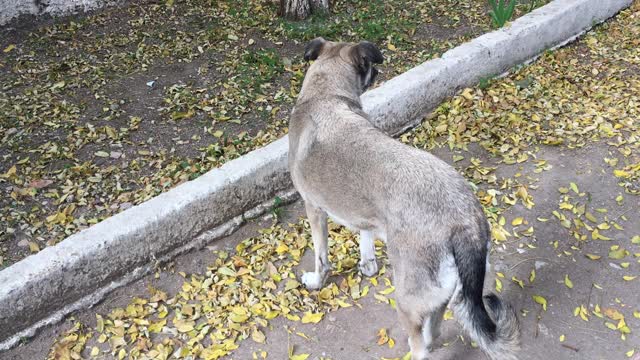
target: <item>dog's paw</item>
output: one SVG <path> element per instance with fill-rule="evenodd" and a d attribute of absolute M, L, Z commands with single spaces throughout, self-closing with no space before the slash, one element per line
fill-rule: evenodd
<path fill-rule="evenodd" d="M 319 273 L 315 272 L 307 272 L 302 275 L 301 280 L 307 289 L 314 290 L 320 289 L 322 287 L 323 277 Z"/>
<path fill-rule="evenodd" d="M 375 258 L 373 259 L 360 261 L 359 266 L 360 271 L 361 271 L 365 276 L 370 277 L 377 275 L 378 271 L 378 267 L 376 259 Z"/>

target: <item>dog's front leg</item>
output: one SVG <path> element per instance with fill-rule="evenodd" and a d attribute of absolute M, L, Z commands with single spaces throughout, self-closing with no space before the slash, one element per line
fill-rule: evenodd
<path fill-rule="evenodd" d="M 360 231 L 360 251 L 361 257 L 359 265 L 360 271 L 366 276 L 370 277 L 376 275 L 378 272 L 378 268 L 375 255 L 375 237 L 373 232 L 367 231 Z"/>
<path fill-rule="evenodd" d="M 306 212 L 310 223 L 312 238 L 314 244 L 315 258 L 315 272 L 310 272 L 304 273 L 301 279 L 304 285 L 309 289 L 317 289 L 321 288 L 330 269 L 328 258 L 328 240 L 327 213 L 305 200 Z"/>

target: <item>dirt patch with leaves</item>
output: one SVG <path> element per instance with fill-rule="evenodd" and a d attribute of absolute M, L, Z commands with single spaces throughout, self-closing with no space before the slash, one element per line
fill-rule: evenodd
<path fill-rule="evenodd" d="M 640 73 L 632 71 L 639 63 L 640 5 L 639 1 L 614 19 L 590 32 L 573 45 L 548 53 L 534 63 L 473 89 L 467 89 L 442 105 L 418 127 L 401 136 L 403 142 L 432 151 L 455 165 L 472 183 L 492 225 L 492 289 L 515 301 L 524 324 L 525 347 L 536 352 L 523 352 L 522 359 L 536 359 L 545 354 L 551 358 L 583 358 L 594 351 L 622 358 L 638 359 L 636 332 L 640 322 L 637 294 L 640 273 L 639 164 Z M 63 359 L 86 357 L 160 359 L 189 357 L 211 359 L 227 357 L 308 359 L 322 337 L 299 347 L 272 342 L 269 349 L 268 335 L 276 331 L 269 324 L 278 321 L 287 323 L 285 339 L 309 339 L 309 335 L 295 329 L 345 311 L 368 311 L 362 304 L 374 302 L 378 313 L 394 307 L 393 285 L 381 242 L 375 247 L 383 265 L 378 276 L 364 280 L 357 272 L 358 238 L 339 226 L 330 226 L 330 244 L 334 275 L 338 275 L 321 290 L 309 292 L 297 281 L 300 270 L 296 270 L 311 242 L 307 223 L 302 221 L 286 226 L 276 224 L 237 244 L 232 250 L 215 250 L 215 259 L 205 272 L 182 273 L 182 286 L 169 292 L 149 288 L 149 295 L 136 298 L 127 305 L 96 315 L 95 327 L 72 320 L 70 329 L 59 336 L 49 353 L 50 358 Z M 395 359 L 407 359 L 406 345 L 398 344 L 385 328 L 368 330 L 374 338 L 370 346 L 396 351 Z M 473 344 L 457 334 L 444 343 L 445 347 L 463 345 L 469 351 Z M 316 353 L 314 358 L 330 358 Z"/>
<path fill-rule="evenodd" d="M 38 24 L 21 22 L 1 28 L 0 44 L 0 159 L 0 269 L 76 232 L 274 140 L 286 133 L 288 115 L 301 83 L 305 66 L 300 55 L 305 42 L 317 36 L 346 41 L 368 39 L 382 46 L 386 59 L 381 80 L 387 79 L 492 28 L 484 1 L 465 4 L 450 0 L 429 1 L 336 1 L 331 17 L 319 15 L 298 24 L 278 19 L 276 3 L 262 0 L 224 1 L 195 0 L 158 2 L 144 0 L 89 14 Z M 529 2 L 517 8 L 518 16 L 529 10 Z"/>

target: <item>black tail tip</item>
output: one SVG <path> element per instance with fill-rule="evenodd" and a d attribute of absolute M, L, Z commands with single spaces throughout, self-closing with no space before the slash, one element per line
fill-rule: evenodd
<path fill-rule="evenodd" d="M 489 309 L 491 313 L 495 314 L 499 313 L 502 308 L 502 302 L 495 294 L 491 293 L 484 296 L 484 300 L 486 305 Z"/>

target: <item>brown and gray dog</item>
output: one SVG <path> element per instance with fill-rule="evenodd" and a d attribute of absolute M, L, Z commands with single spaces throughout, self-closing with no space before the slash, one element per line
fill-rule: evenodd
<path fill-rule="evenodd" d="M 330 270 L 327 252 L 327 216 L 360 233 L 360 271 L 367 276 L 375 275 L 378 269 L 375 257 L 374 239 L 378 238 L 386 242 L 396 288 L 399 319 L 408 334 L 413 360 L 427 359 L 434 339 L 439 335 L 439 328 L 446 306 L 450 304 L 461 324 L 491 359 L 517 359 L 515 353 L 519 347 L 519 324 L 514 310 L 493 294 L 483 296 L 483 285 L 487 268 L 490 229 L 481 207 L 466 180 L 447 164 L 429 153 L 402 144 L 373 126 L 362 109 L 360 96 L 375 80 L 377 72 L 373 65 L 382 63 L 384 57 L 372 43 L 336 43 L 317 38 L 306 46 L 304 60 L 315 60 L 308 70 L 290 121 L 289 166 L 294 185 L 304 199 L 311 228 L 315 252 L 315 271 L 303 274 L 302 281 L 309 289 L 321 288 Z"/>

